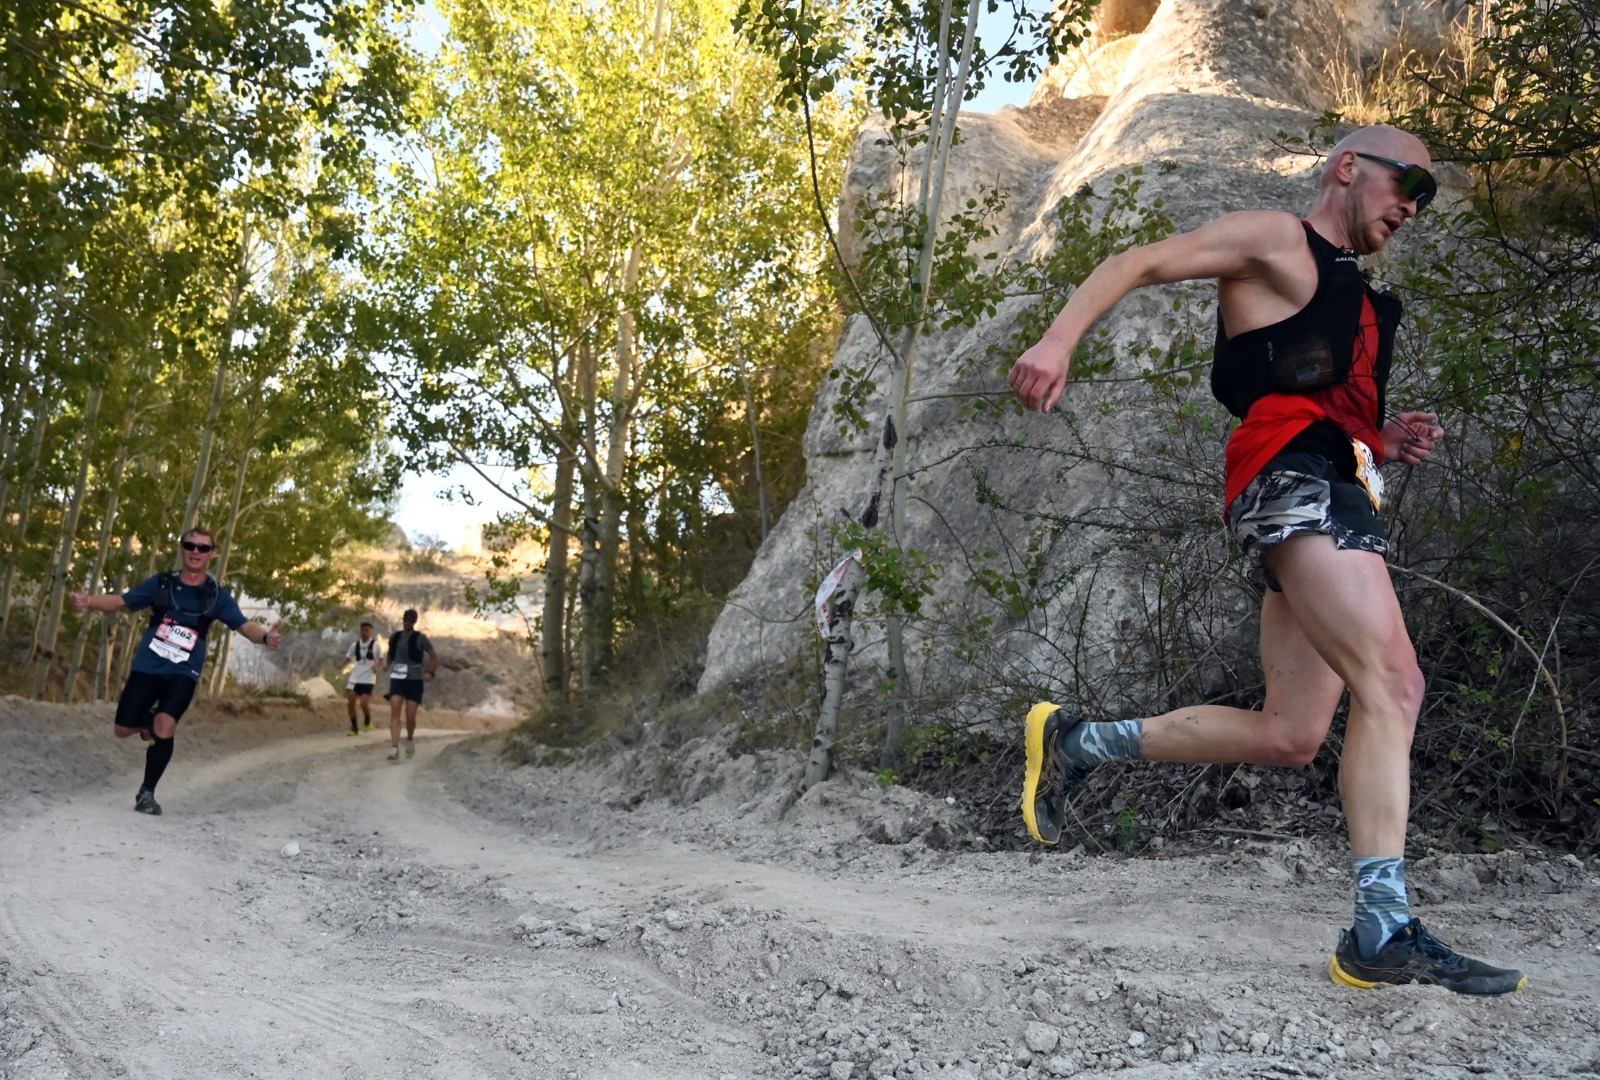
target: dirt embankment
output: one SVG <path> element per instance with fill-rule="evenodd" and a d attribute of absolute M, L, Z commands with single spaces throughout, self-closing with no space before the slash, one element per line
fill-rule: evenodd
<path fill-rule="evenodd" d="M 1600 1067 L 1596 869 L 1532 852 L 1416 860 L 1410 871 L 1419 909 L 1441 936 L 1464 950 L 1527 969 L 1534 983 L 1524 995 L 1477 1001 L 1418 986 L 1362 993 L 1335 988 L 1323 970 L 1336 927 L 1349 918 L 1345 856 L 1302 841 L 1219 841 L 1212 854 L 1146 859 L 963 848 L 963 808 L 847 775 L 788 803 L 799 761 L 784 753 L 734 754 L 713 738 L 666 757 L 635 752 L 597 763 L 510 768 L 476 719 L 425 712 L 416 757 L 388 764 L 381 735 L 345 738 L 338 712 L 265 704 L 201 710 L 184 724 L 158 819 L 131 813 L 140 748 L 109 736 L 109 709 L 1 702 L 0 832 L 0 1077 L 348 1077 L 767 1078 L 1013 1080 L 1118 1072 L 1129 1077 L 1537 1077 L 1587 1074 Z"/>

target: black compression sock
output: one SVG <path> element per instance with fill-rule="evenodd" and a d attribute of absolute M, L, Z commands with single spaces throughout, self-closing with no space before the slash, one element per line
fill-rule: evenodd
<path fill-rule="evenodd" d="M 144 790 L 154 792 L 156 786 L 171 760 L 174 750 L 175 737 L 169 738 L 155 737 L 147 749 L 144 781 L 142 786 Z"/>

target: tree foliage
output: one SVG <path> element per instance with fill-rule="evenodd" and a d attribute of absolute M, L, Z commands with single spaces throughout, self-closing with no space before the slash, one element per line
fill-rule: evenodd
<path fill-rule="evenodd" d="M 232 557 L 227 574 L 235 586 L 266 602 L 322 607 L 343 588 L 364 588 L 329 558 L 347 538 L 374 536 L 374 517 L 393 485 L 370 477 L 382 424 L 369 383 L 337 338 L 347 274 L 338 264 L 353 238 L 352 204 L 372 166 L 368 140 L 400 126 L 409 88 L 391 5 L 268 1 L 224 5 L 58 0 L 27 0 L 0 13 L 0 375 L 0 626 L 32 626 L 33 686 L 41 692 L 65 674 L 50 663 L 72 652 L 76 668 L 92 625 L 76 621 L 62 602 L 66 589 L 125 587 L 171 560 L 175 536 L 187 524 L 205 522 Z M 102 649 L 100 691 L 111 657 Z"/>
<path fill-rule="evenodd" d="M 390 367 L 410 417 L 408 441 L 418 455 L 513 474 L 504 489 L 524 507 L 501 528 L 538 535 L 550 549 L 546 588 L 564 589 L 569 545 L 578 549 L 576 634 L 567 641 L 562 606 L 546 603 L 547 683 L 556 691 L 603 680 L 618 628 L 733 583 L 774 512 L 800 485 L 799 439 L 819 370 L 818 344 L 835 317 L 827 278 L 819 275 L 821 232 L 801 209 L 807 145 L 800 124 L 773 104 L 774 65 L 735 37 L 723 0 L 666 0 L 600 6 L 559 0 L 519 0 L 493 6 L 445 5 L 452 33 L 428 77 L 419 131 L 386 189 L 385 211 L 367 247 L 369 347 Z M 817 142 L 831 189 L 842 152 L 843 118 L 825 108 Z M 573 679 L 564 668 L 569 645 L 578 655 Z"/>

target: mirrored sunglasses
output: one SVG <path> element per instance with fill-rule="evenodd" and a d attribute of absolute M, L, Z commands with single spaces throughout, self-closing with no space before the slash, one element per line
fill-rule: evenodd
<path fill-rule="evenodd" d="M 1399 172 L 1399 184 L 1402 195 L 1409 200 L 1415 200 L 1418 214 L 1431 202 L 1437 192 L 1437 183 L 1432 174 L 1422 166 L 1372 154 L 1356 151 L 1356 156 L 1382 164 Z"/>

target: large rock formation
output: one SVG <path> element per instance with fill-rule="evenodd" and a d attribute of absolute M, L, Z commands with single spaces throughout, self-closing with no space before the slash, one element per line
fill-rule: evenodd
<path fill-rule="evenodd" d="M 1136 659 L 1116 644 L 1120 629 L 1145 619 L 1164 587 L 1145 571 L 1152 554 L 1126 549 L 1162 543 L 1161 528 L 1123 530 L 1155 492 L 1165 499 L 1175 487 L 1138 488 L 1100 459 L 1169 443 L 1170 421 L 1147 407 L 1133 342 L 1163 344 L 1172 337 L 1173 291 L 1148 290 L 1127 299 L 1105 322 L 1120 356 L 1111 378 L 1070 386 L 1062 407 L 1083 419 L 971 411 L 975 393 L 1006 393 L 996 361 L 983 361 L 992 343 L 1007 343 L 1029 298 L 1015 298 L 979 326 L 926 337 L 916 367 L 909 427 L 912 498 L 902 545 L 923 551 L 942 568 L 924 612 L 949 616 L 921 620 L 912 627 L 918 684 L 950 686 L 977 681 L 1050 684 Z M 1279 132 L 1304 133 L 1328 106 L 1339 74 L 1358 70 L 1400 32 L 1441 17 L 1435 4 L 1395 0 L 1107 0 L 1095 40 L 1044 78 L 1028 109 L 962 117 L 963 140 L 954 152 L 949 207 L 996 183 L 1011 196 L 992 245 L 1010 258 L 1037 258 L 1055 242 L 1054 207 L 1087 184 L 1102 201 L 1119 172 L 1145 165 L 1141 203 L 1161 199 L 1181 229 L 1228 211 L 1254 207 L 1309 208 L 1319 159 L 1280 147 Z M 830 527 L 862 512 L 876 431 L 842 433 L 833 412 L 837 383 L 829 381 L 816 404 L 806 439 L 809 485 L 787 512 L 714 627 L 702 688 L 780 662 L 817 641 L 810 614 L 812 589 L 840 553 L 830 541 Z M 1201 385 L 1185 392 L 1215 416 L 1194 451 L 1206 474 L 1181 478 L 1180 491 L 1212 523 L 1197 529 L 1218 568 L 1229 558 L 1220 527 L 1220 456 L 1227 425 Z M 975 602 L 971 582 L 982 558 L 1023 575 L 1030 541 L 1048 521 L 1081 523 L 1048 535 L 1034 568 L 1032 608 Z M 880 129 L 867 127 L 854 144 L 841 214 L 846 235 L 856 201 L 867 191 L 896 190 L 901 167 Z M 857 366 L 876 349 L 871 328 L 859 315 L 848 322 L 837 345 L 836 364 Z M 857 634 L 864 660 L 881 657 L 881 632 Z M 1247 613 L 1255 601 L 1236 586 L 1235 612 Z M 1189 329 L 1213 317 L 1193 306 Z M 867 415 L 881 411 L 881 388 Z M 1105 453 L 1085 453 L 1085 439 Z"/>

